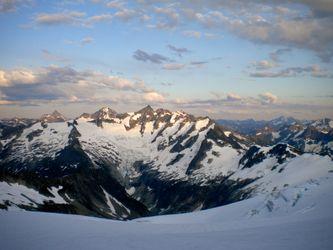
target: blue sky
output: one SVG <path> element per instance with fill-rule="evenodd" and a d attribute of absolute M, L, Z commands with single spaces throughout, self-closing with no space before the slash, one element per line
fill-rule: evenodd
<path fill-rule="evenodd" d="M 199 115 L 208 115 L 214 118 L 243 119 L 247 118 L 268 119 L 282 115 L 307 118 L 333 117 L 333 2 L 327 0 L 311 1 L 305 0 L 273 1 L 234 1 L 218 0 L 172 1 L 160 0 L 114 1 L 92 0 L 68 1 L 0 0 L 0 27 L 1 31 L 0 54 L 0 117 L 22 116 L 33 117 L 57 109 L 69 117 L 74 117 L 83 112 L 92 112 L 102 106 L 109 106 L 120 112 L 136 110 L 147 104 L 176 110 L 180 109 Z"/>

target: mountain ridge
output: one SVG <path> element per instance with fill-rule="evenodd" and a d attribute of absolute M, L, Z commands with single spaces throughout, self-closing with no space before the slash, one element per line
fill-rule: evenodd
<path fill-rule="evenodd" d="M 147 106 L 138 111 L 120 114 L 106 106 L 91 114 L 84 113 L 76 119 L 61 121 L 54 119 L 35 121 L 20 130 L 7 141 L 1 140 L 3 146 L 0 151 L 0 183 L 20 183 L 40 193 L 42 202 L 29 204 L 24 200 L 22 204 L 0 197 L 0 205 L 7 209 L 12 206 L 33 210 L 52 211 L 83 214 L 118 219 L 128 219 L 149 215 L 185 212 L 209 208 L 227 204 L 253 196 L 260 185 L 266 185 L 270 178 L 280 175 L 306 152 L 286 143 L 279 143 L 269 146 L 259 146 L 248 136 L 227 130 L 208 117 L 195 117 L 182 111 L 171 111 L 163 109 L 155 109 Z M 58 204 L 51 199 L 53 195 L 49 190 L 54 190 L 66 202 Z M 310 156 L 309 164 L 316 160 L 316 156 Z M 331 161 L 320 155 L 329 166 Z M 57 112 L 54 117 L 64 117 Z M 267 183 L 258 183 L 264 179 Z"/>

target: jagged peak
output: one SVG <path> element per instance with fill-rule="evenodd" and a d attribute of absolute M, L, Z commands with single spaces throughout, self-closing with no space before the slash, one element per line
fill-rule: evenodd
<path fill-rule="evenodd" d="M 50 114 L 43 114 L 40 119 L 41 121 L 46 122 L 63 122 L 67 120 L 61 113 L 56 110 L 55 110 Z"/>
<path fill-rule="evenodd" d="M 61 113 L 56 110 L 54 110 L 51 115 L 54 116 L 63 116 Z"/>
<path fill-rule="evenodd" d="M 296 119 L 290 116 L 280 116 L 276 118 L 271 120 L 270 122 L 282 122 L 284 123 L 289 122 L 293 122 L 297 121 Z"/>
<path fill-rule="evenodd" d="M 108 107 L 103 107 L 91 115 L 91 119 L 92 118 L 96 120 L 107 120 L 116 117 L 117 113 L 116 111 Z"/>
<path fill-rule="evenodd" d="M 143 108 L 136 112 L 134 113 L 141 113 L 141 114 L 145 113 L 149 113 L 154 112 L 154 109 L 149 105 L 148 105 Z"/>
<path fill-rule="evenodd" d="M 158 114 L 163 114 L 167 113 L 171 114 L 172 112 L 170 110 L 162 108 L 158 108 L 158 110 L 157 108 L 155 112 Z"/>
<path fill-rule="evenodd" d="M 117 113 L 117 112 L 109 107 L 105 106 L 103 107 L 96 112 L 112 113 Z"/>

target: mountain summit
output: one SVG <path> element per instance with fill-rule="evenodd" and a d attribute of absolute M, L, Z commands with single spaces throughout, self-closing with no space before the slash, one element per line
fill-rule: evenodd
<path fill-rule="evenodd" d="M 47 122 L 63 122 L 67 120 L 61 113 L 56 110 L 53 113 L 49 114 L 45 114 L 41 116 L 40 121 Z"/>
<path fill-rule="evenodd" d="M 0 206 L 5 208 L 17 206 L 23 209 L 83 214 L 118 219 L 128 219 L 142 216 L 192 211 L 210 208 L 234 202 L 254 196 L 259 193 L 276 193 L 288 186 L 296 185 L 300 180 L 304 181 L 325 176 L 333 166 L 329 151 L 317 151 L 321 154 L 306 154 L 312 152 L 309 140 L 323 140 L 316 143 L 330 147 L 332 141 L 329 133 L 322 137 L 323 132 L 319 133 L 301 128 L 294 131 L 294 138 L 299 138 L 293 146 L 282 141 L 268 146 L 257 146 L 253 138 L 222 127 L 209 117 L 196 117 L 181 111 L 174 112 L 163 109 L 156 109 L 148 106 L 138 111 L 120 114 L 106 106 L 92 114 L 84 114 L 76 119 L 64 122 L 65 118 L 57 112 L 44 116 L 40 121 L 30 123 L 6 137 L 0 137 L 0 180 L 6 188 L 6 197 L 0 200 Z M 16 187 L 12 182 L 17 183 L 22 191 L 21 199 L 15 199 Z M 277 137 L 274 126 L 270 129 L 265 129 L 266 124 L 263 130 Z M 287 178 L 284 173 L 294 175 L 298 178 Z M 279 129 L 283 129 L 285 125 L 279 124 Z M 282 138 L 284 129 L 279 132 Z M 315 171 L 311 166 L 317 166 Z"/>

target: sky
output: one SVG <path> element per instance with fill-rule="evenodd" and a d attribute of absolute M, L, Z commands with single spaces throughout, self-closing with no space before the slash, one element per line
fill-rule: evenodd
<path fill-rule="evenodd" d="M 0 118 L 21 117 L 38 117 L 42 114 L 51 112 L 56 109 L 71 119 L 85 112 L 93 112 L 106 105 L 119 112 L 135 111 L 149 104 L 154 108 L 166 108 L 172 110 L 183 110 L 192 114 L 220 119 L 269 119 L 283 115 L 303 119 L 333 118 L 333 0 L 327 0 L 233 0 L 185 0 L 181 1 L 151 0 L 114 1 L 94 0 L 61 0 L 57 1 L 35 0 L 0 0 Z"/>

